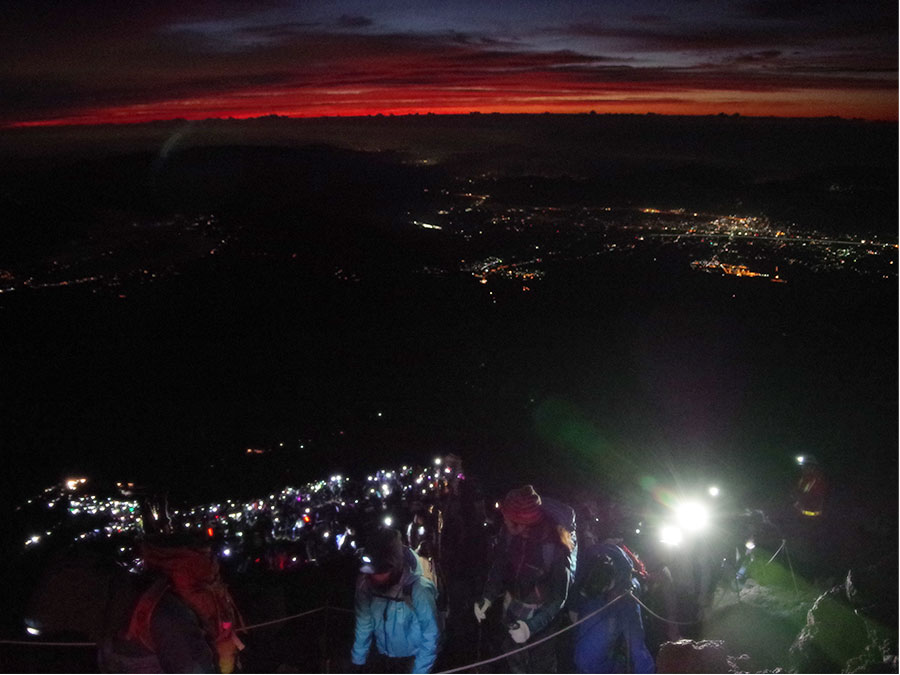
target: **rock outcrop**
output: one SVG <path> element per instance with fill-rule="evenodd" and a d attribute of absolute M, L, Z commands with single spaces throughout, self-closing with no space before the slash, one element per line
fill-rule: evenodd
<path fill-rule="evenodd" d="M 658 673 L 744 673 L 748 672 L 750 657 L 746 655 L 735 657 L 728 654 L 724 641 L 718 640 L 681 640 L 674 642 L 668 642 L 661 645 L 657 658 L 656 664 Z"/>
<path fill-rule="evenodd" d="M 806 624 L 790 649 L 790 666 L 792 671 L 803 673 L 824 672 L 898 672 L 897 641 L 897 573 L 896 561 L 886 560 L 877 564 L 852 570 L 848 574 L 845 582 L 832 588 L 817 599 L 808 613 Z"/>

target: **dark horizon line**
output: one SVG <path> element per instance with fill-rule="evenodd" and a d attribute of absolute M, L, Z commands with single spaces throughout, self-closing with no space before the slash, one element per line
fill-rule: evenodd
<path fill-rule="evenodd" d="M 344 115 L 296 116 L 276 114 L 268 114 L 243 117 L 168 118 L 153 120 L 112 122 L 56 123 L 52 121 L 35 121 L 0 124 L 0 131 L 15 130 L 103 128 L 113 128 L 147 126 L 194 122 L 247 122 L 268 120 L 297 121 L 400 119 L 407 118 L 436 117 L 448 118 L 491 117 L 618 117 L 646 118 L 644 117 L 707 119 L 740 119 L 794 121 L 837 121 L 878 124 L 898 124 L 896 119 L 873 119 L 858 117 L 846 117 L 834 115 L 808 116 L 749 115 L 739 113 L 679 114 L 649 112 L 639 113 L 591 112 L 493 112 L 471 111 L 467 113 L 450 113 L 430 112 L 397 114 L 393 113 L 377 113 L 366 115 Z"/>

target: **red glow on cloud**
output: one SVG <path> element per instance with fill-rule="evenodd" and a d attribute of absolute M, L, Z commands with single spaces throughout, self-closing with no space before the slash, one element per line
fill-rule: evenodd
<path fill-rule="evenodd" d="M 46 53 L 35 50 L 34 63 L 24 64 L 37 75 L 51 73 L 68 85 L 59 95 L 22 103 L 19 110 L 5 112 L 0 121 L 11 127 L 136 123 L 170 119 L 251 118 L 272 115 L 295 117 L 484 113 L 653 113 L 686 115 L 731 114 L 798 117 L 837 116 L 896 121 L 898 114 L 896 79 L 886 78 L 882 61 L 852 63 L 853 69 L 824 59 L 814 64 L 793 60 L 778 49 L 760 50 L 726 60 L 699 59 L 691 66 L 650 65 L 627 55 L 593 56 L 570 50 L 545 51 L 507 48 L 437 37 L 297 32 L 286 35 L 259 33 L 272 41 L 250 51 L 209 46 L 199 38 L 174 35 L 165 43 L 104 37 L 121 57 L 112 63 L 102 44 L 95 44 L 61 66 Z M 189 64 L 182 57 L 187 49 L 196 56 Z M 21 90 L 34 95 L 27 84 Z"/>
<path fill-rule="evenodd" d="M 702 82 L 627 82 L 583 83 L 554 80 L 545 73 L 528 73 L 489 83 L 443 86 L 394 85 L 370 87 L 345 87 L 351 92 L 345 93 L 336 88 L 325 91 L 312 91 L 308 88 L 218 94 L 207 96 L 192 95 L 189 100 L 171 99 L 137 104 L 88 107 L 59 116 L 13 123 L 16 127 L 137 123 L 178 118 L 192 120 L 219 118 L 245 119 L 271 115 L 305 118 L 316 117 L 425 114 L 510 113 L 611 113 L 692 115 L 727 114 L 798 117 L 838 116 L 895 121 L 897 117 L 896 96 L 890 92 L 823 89 L 792 91 L 713 88 Z"/>

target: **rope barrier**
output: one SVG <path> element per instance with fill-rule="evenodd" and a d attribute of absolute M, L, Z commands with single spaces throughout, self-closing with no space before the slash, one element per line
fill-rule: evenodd
<path fill-rule="evenodd" d="M 350 609 L 339 607 L 335 607 L 331 606 L 333 607 L 329 607 L 330 610 L 342 612 L 346 613 L 355 614 L 355 611 Z"/>
<path fill-rule="evenodd" d="M 631 593 L 633 599 L 653 617 L 665 623 L 676 625 L 695 625 L 701 621 L 680 622 L 664 618 L 652 610 L 638 598 Z"/>
<path fill-rule="evenodd" d="M 676 625 L 692 625 L 698 622 L 679 622 L 667 619 L 657 614 L 629 591 L 621 594 L 605 605 L 561 629 L 532 643 L 489 659 L 476 662 L 472 664 L 440 672 L 449 674 L 463 671 L 486 665 L 532 648 L 556 637 L 587 621 L 625 597 L 631 597 L 652 616 L 664 622 Z M 250 625 L 236 630 L 246 632 L 263 627 L 282 623 L 314 614 L 326 610 L 331 610 L 353 614 L 353 610 L 339 607 L 324 606 L 290 616 Z M 9 645 L 51 647 L 97 647 L 97 642 L 51 642 L 8 640 L 0 640 L 0 645 Z"/>
<path fill-rule="evenodd" d="M 51 642 L 29 641 L 5 640 L 0 640 L 0 644 L 7 645 L 36 646 L 72 647 L 96 647 L 98 643 L 90 642 Z"/>
<path fill-rule="evenodd" d="M 286 622 L 295 619 L 303 617 L 328 609 L 326 605 L 318 608 L 290 616 L 259 623 L 236 629 L 236 630 L 244 632 L 267 626 Z"/>
<path fill-rule="evenodd" d="M 259 628 L 282 623 L 313 614 L 326 610 L 331 610 L 353 614 L 353 611 L 345 608 L 326 606 L 317 608 L 293 615 L 285 617 L 238 628 L 237 631 L 244 632 L 250 631 Z M 92 642 L 53 642 L 18 640 L 0 640 L 0 645 L 10 645 L 51 647 L 96 647 L 98 643 Z"/>
<path fill-rule="evenodd" d="M 586 621 L 603 611 L 621 599 L 628 596 L 635 597 L 629 592 L 625 592 L 616 597 L 608 603 L 571 624 L 541 639 L 529 644 L 492 658 L 480 661 L 472 664 L 440 672 L 446 674 L 460 672 L 482 666 L 508 657 L 512 655 L 525 651 L 556 637 Z"/>

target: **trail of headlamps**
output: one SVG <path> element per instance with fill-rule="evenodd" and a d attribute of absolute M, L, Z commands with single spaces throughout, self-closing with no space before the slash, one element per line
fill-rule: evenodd
<path fill-rule="evenodd" d="M 462 472 L 456 472 L 438 456 L 430 469 L 405 465 L 399 470 L 380 470 L 371 474 L 361 483 L 339 474 L 298 487 L 286 487 L 279 492 L 245 502 L 230 500 L 170 512 L 173 529 L 203 533 L 212 540 L 218 535 L 233 541 L 222 546 L 218 554 L 225 558 L 231 557 L 245 535 L 243 529 L 255 526 L 263 517 L 271 519 L 271 535 L 273 539 L 296 541 L 301 531 L 314 528 L 318 509 L 330 503 L 337 511 L 355 508 L 363 500 L 377 500 L 386 512 L 381 519 L 384 525 L 393 526 L 396 516 L 390 513 L 384 500 L 393 495 L 400 495 L 412 501 L 437 494 L 448 479 L 466 479 Z M 62 520 L 49 529 L 29 534 L 23 543 L 26 550 L 39 546 L 59 531 L 67 531 L 76 543 L 121 536 L 135 538 L 143 532 L 143 516 L 138 499 L 130 498 L 135 488 L 134 483 L 117 483 L 119 497 L 101 497 L 88 493 L 88 478 L 71 478 L 48 488 L 16 509 L 39 505 L 49 510 L 65 511 L 72 520 Z M 352 530 L 348 525 L 342 532 L 315 527 L 315 536 L 334 543 L 339 551 L 345 545 L 356 549 Z M 118 551 L 124 556 L 135 558 L 133 547 L 123 546 Z M 90 524 L 81 531 L 71 529 L 83 521 Z"/>

